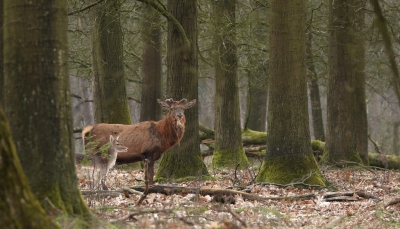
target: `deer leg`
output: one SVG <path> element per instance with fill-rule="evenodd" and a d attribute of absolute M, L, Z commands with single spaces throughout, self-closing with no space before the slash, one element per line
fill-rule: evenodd
<path fill-rule="evenodd" d="M 145 165 L 145 170 L 147 167 L 148 176 L 148 181 L 149 185 L 153 185 L 154 171 L 154 152 L 148 152 L 144 154 L 145 160 L 145 164 L 146 162 L 147 159 L 147 166 Z"/>
<path fill-rule="evenodd" d="M 137 204 L 137 206 L 140 206 L 144 199 L 147 197 L 149 188 L 149 184 L 148 169 L 149 160 L 147 159 L 144 160 L 145 174 L 145 189 L 139 200 Z"/>
<path fill-rule="evenodd" d="M 153 185 L 154 171 L 154 160 L 152 160 L 152 157 L 148 162 L 148 173 L 149 185 Z"/>

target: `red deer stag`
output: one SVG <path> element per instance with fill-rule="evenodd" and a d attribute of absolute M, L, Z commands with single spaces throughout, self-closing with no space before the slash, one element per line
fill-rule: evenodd
<path fill-rule="evenodd" d="M 99 141 L 98 147 L 100 147 L 108 142 L 108 136 L 112 135 L 115 136 L 120 135 L 119 141 L 128 148 L 128 152 L 122 152 L 117 155 L 116 164 L 124 164 L 147 160 L 148 160 L 148 169 L 149 185 L 153 184 L 154 170 L 154 162 L 160 158 L 162 154 L 170 148 L 178 144 L 182 138 L 185 130 L 185 123 L 186 121 L 184 113 L 185 109 L 191 108 L 196 103 L 195 99 L 188 102 L 186 99 L 175 101 L 171 98 L 164 101 L 159 99 L 157 100 L 161 107 L 168 109 L 169 111 L 165 118 L 159 121 L 147 121 L 132 125 L 112 124 L 108 124 L 102 123 L 85 127 L 82 133 L 83 140 L 86 136 L 91 136 L 90 141 Z"/>

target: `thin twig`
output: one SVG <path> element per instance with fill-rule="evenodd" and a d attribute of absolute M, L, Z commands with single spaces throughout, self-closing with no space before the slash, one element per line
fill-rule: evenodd
<path fill-rule="evenodd" d="M 243 227 L 247 228 L 247 225 L 245 221 L 240 218 L 240 217 L 236 212 L 232 211 L 232 210 L 229 206 L 230 205 L 226 205 L 228 206 L 226 212 L 227 211 L 229 213 L 240 222 L 243 226 Z"/>
<path fill-rule="evenodd" d="M 73 93 L 71 93 L 71 97 L 77 98 L 78 99 L 82 101 L 83 102 L 93 102 L 93 100 L 86 99 L 80 96 Z"/>
<path fill-rule="evenodd" d="M 82 12 L 95 6 L 99 4 L 105 0 L 100 0 L 98 1 L 93 3 L 81 9 L 68 13 L 68 17 L 69 16 Z"/>

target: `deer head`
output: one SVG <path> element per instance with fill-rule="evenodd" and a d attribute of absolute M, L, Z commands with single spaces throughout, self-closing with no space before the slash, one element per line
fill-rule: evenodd
<path fill-rule="evenodd" d="M 194 99 L 188 102 L 186 99 L 183 99 L 179 101 L 175 101 L 171 98 L 164 101 L 163 101 L 159 99 L 157 100 L 161 107 L 165 108 L 169 110 L 169 114 L 176 120 L 179 121 L 185 117 L 184 114 L 185 109 L 189 109 L 190 108 L 196 103 L 196 99 Z"/>

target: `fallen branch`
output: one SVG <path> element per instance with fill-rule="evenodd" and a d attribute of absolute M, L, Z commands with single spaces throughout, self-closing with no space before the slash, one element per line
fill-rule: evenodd
<path fill-rule="evenodd" d="M 104 198 L 109 196 L 114 197 L 119 197 L 117 196 L 121 195 L 122 191 L 118 191 L 100 190 L 85 190 L 81 191 L 81 193 L 83 196 L 103 197 L 101 198 L 105 197 Z"/>
<path fill-rule="evenodd" d="M 384 209 L 385 208 L 389 206 L 394 205 L 398 203 L 400 203 L 400 198 L 398 197 L 396 198 L 395 198 L 391 200 L 387 203 L 384 205 Z"/>
<path fill-rule="evenodd" d="M 362 190 L 354 192 L 331 192 L 324 195 L 323 198 L 327 201 L 355 201 L 359 199 L 355 196 L 356 195 L 365 199 L 373 199 L 380 200 L 380 198 L 374 196 L 370 194 L 369 194 Z"/>

